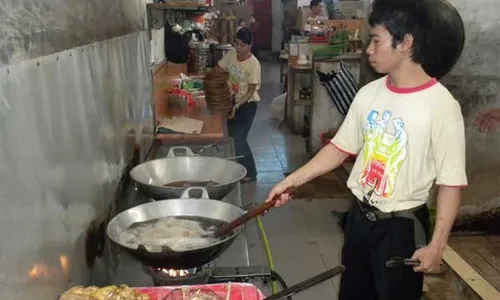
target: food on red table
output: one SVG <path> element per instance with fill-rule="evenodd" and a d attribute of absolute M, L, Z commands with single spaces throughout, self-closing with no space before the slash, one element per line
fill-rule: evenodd
<path fill-rule="evenodd" d="M 187 288 L 182 289 L 176 289 L 172 291 L 164 298 L 161 300 L 226 300 L 220 297 L 209 289 L 196 289 L 190 290 Z"/>
<path fill-rule="evenodd" d="M 87 287 L 80 286 L 76 286 L 68 290 L 62 294 L 59 300 L 150 300 L 149 296 L 139 293 L 125 285 L 117 286 L 114 285 L 101 288 L 93 286 Z"/>

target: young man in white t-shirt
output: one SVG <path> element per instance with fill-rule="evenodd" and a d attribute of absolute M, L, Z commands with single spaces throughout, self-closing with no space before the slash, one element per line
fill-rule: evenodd
<path fill-rule="evenodd" d="M 375 0 L 369 22 L 371 26 L 371 42 L 366 51 L 371 65 L 378 73 L 388 75 L 364 86 L 357 95 L 340 129 L 329 145 L 325 147 L 309 162 L 273 188 L 266 201 L 271 201 L 276 195 L 281 195 L 276 205 L 279 206 L 290 200 L 290 195 L 284 192 L 289 187 L 301 185 L 340 166 L 349 155 L 358 155 L 347 184 L 356 198 L 356 203 L 349 213 L 346 225 L 342 261 L 346 268 L 340 285 L 339 299 L 385 299 L 421 299 L 424 272 L 433 272 L 439 268 L 452 225 L 458 213 L 462 187 L 466 186 L 464 124 L 459 104 L 444 86 L 425 72 L 422 66 L 426 58 L 426 39 L 425 30 L 432 27 L 427 8 L 420 0 Z M 433 236 L 429 235 L 429 215 L 426 204 L 433 183 L 439 185 L 437 216 Z M 385 263 L 395 257 L 412 258 L 420 262 L 419 266 L 390 268 Z"/>

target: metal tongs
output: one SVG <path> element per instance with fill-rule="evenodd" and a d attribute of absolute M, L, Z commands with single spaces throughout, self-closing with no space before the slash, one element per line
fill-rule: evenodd
<path fill-rule="evenodd" d="M 386 260 L 385 266 L 388 268 L 394 268 L 412 266 L 410 267 L 415 267 L 420 265 L 420 261 L 418 260 L 410 259 L 399 257 L 394 257 L 387 261 Z"/>

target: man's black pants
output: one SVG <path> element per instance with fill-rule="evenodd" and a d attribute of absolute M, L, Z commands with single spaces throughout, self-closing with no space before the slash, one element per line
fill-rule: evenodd
<path fill-rule="evenodd" d="M 415 251 L 414 225 L 412 220 L 408 218 L 396 217 L 374 221 L 368 220 L 356 203 L 348 214 L 346 223 L 344 244 L 342 252 L 342 260 L 346 268 L 341 280 L 339 300 L 420 300 L 422 295 L 423 274 L 415 272 L 412 267 L 386 268 L 385 262 L 394 257 L 411 258 Z M 422 224 L 427 235 L 429 231 L 429 215 L 426 205 L 414 212 L 417 218 Z"/>

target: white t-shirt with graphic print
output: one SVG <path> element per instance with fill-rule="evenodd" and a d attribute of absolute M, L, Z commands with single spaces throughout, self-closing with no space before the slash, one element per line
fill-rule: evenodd
<path fill-rule="evenodd" d="M 238 61 L 236 51 L 232 50 L 224 55 L 224 57 L 217 63 L 221 68 L 229 73 L 229 85 L 233 94 L 235 95 L 236 101 L 238 101 L 245 96 L 248 90 L 248 84 L 257 84 L 256 89 L 252 97 L 248 102 L 257 101 L 261 101 L 258 93 L 261 83 L 261 67 L 259 61 L 252 55 L 247 59 L 243 61 Z"/>
<path fill-rule="evenodd" d="M 397 211 L 414 208 L 427 202 L 430 190 L 434 182 L 440 185 L 453 186 L 466 186 L 464 122 L 459 104 L 444 86 L 434 79 L 426 84 L 412 89 L 397 88 L 389 83 L 387 76 L 367 84 L 358 92 L 344 121 L 336 136 L 331 141 L 336 147 L 345 152 L 358 155 L 347 184 L 357 198 L 361 200 L 371 192 L 370 204 L 385 212 Z"/>

